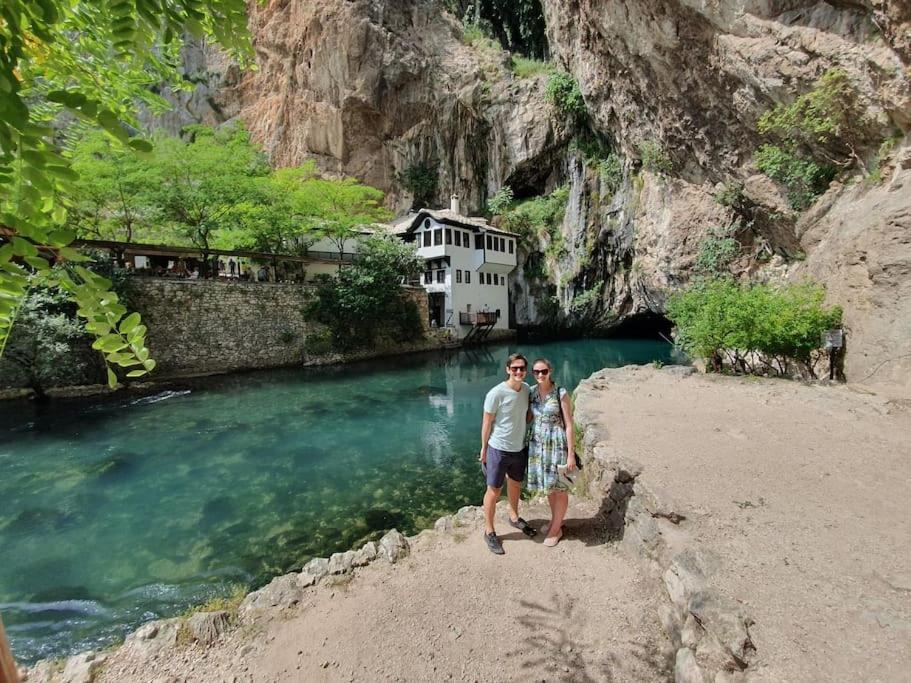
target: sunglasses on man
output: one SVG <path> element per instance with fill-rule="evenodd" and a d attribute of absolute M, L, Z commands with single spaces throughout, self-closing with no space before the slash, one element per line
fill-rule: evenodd
<path fill-rule="evenodd" d="M 522 365 L 524 366 L 509 366 L 509 370 L 513 372 L 526 372 L 527 370 L 527 366 Z"/>

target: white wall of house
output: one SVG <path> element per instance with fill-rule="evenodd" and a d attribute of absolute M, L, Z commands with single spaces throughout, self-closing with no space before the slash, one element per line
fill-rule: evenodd
<path fill-rule="evenodd" d="M 466 337 L 472 326 L 460 324 L 460 313 L 501 312 L 494 329 L 508 329 L 508 309 L 509 297 L 507 276 L 516 266 L 516 244 L 513 236 L 493 232 L 481 235 L 483 248 L 476 249 L 478 230 L 438 223 L 427 217 L 415 231 L 417 251 L 430 266 L 430 283 L 422 276 L 421 281 L 428 293 L 446 292 L 445 310 L 440 324 L 453 326 L 458 338 Z M 437 273 L 443 270 L 442 283 Z M 448 258 L 448 264 L 440 262 Z M 497 249 L 487 249 L 488 245 Z"/>

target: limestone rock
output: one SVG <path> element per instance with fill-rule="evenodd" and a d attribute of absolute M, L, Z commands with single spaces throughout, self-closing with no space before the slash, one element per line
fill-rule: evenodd
<path fill-rule="evenodd" d="M 448 532 L 453 530 L 454 527 L 453 518 L 450 514 L 450 516 L 444 516 L 440 518 L 435 522 L 434 527 L 435 530 L 441 532 Z"/>
<path fill-rule="evenodd" d="M 334 553 L 330 558 L 328 568 L 329 573 L 334 575 L 347 573 L 351 570 L 356 556 L 354 552 L 349 550 L 343 553 Z"/>
<path fill-rule="evenodd" d="M 720 568 L 720 558 L 713 552 L 706 550 L 698 550 L 690 548 L 675 556 L 665 572 L 663 577 L 666 589 L 672 602 L 681 610 L 688 610 L 691 597 L 704 589 L 706 585 L 706 580 Z"/>
<path fill-rule="evenodd" d="M 721 646 L 740 663 L 747 663 L 756 650 L 748 631 L 752 621 L 737 604 L 711 591 L 702 590 L 691 596 L 687 609 L 699 622 L 706 632 L 712 634 Z"/>
<path fill-rule="evenodd" d="M 409 554 L 410 550 L 408 542 L 404 535 L 394 529 L 383 536 L 379 544 L 379 554 L 385 559 L 391 563 L 395 563 Z"/>
<path fill-rule="evenodd" d="M 360 549 L 356 552 L 353 560 L 352 565 L 356 567 L 365 566 L 374 560 L 375 560 L 378 555 L 378 549 L 377 544 L 371 541 L 367 543 Z"/>
<path fill-rule="evenodd" d="M 247 595 L 239 606 L 242 613 L 276 607 L 284 608 L 298 603 L 302 596 L 302 589 L 299 583 L 299 574 L 291 573 L 274 578 L 270 583 L 262 588 Z"/>
<path fill-rule="evenodd" d="M 229 616 L 227 611 L 220 610 L 212 612 L 197 612 L 190 616 L 187 621 L 187 627 L 192 635 L 199 644 L 206 646 L 210 645 L 216 641 L 220 635 L 226 631 L 229 625 Z"/>
<path fill-rule="evenodd" d="M 311 585 L 329 573 L 329 560 L 325 558 L 314 558 L 307 563 L 302 569 L 299 583 L 306 583 L 306 585 Z"/>
<path fill-rule="evenodd" d="M 480 507 L 474 506 L 464 506 L 457 511 L 453 520 L 454 526 L 469 526 L 483 519 L 483 511 Z"/>
<path fill-rule="evenodd" d="M 672 606 L 665 603 L 659 607 L 659 617 L 664 630 L 675 650 L 680 648 L 682 644 L 681 635 L 683 624 L 679 610 Z"/>
<path fill-rule="evenodd" d="M 160 653 L 165 650 L 175 646 L 177 642 L 177 636 L 180 624 L 180 619 L 169 619 L 150 622 L 144 625 L 126 637 L 123 647 L 139 660 L 144 660 Z"/>
<path fill-rule="evenodd" d="M 695 654 L 689 648 L 683 647 L 677 651 L 674 670 L 675 683 L 707 683 L 704 675 L 696 660 Z"/>
<path fill-rule="evenodd" d="M 106 656 L 102 655 L 96 656 L 94 652 L 88 652 L 75 655 L 67 659 L 64 669 L 59 679 L 60 683 L 91 683 L 97 671 L 106 660 Z"/>
<path fill-rule="evenodd" d="M 689 613 L 681 631 L 681 641 L 683 646 L 694 651 L 696 650 L 704 633 L 702 628 L 693 615 Z"/>

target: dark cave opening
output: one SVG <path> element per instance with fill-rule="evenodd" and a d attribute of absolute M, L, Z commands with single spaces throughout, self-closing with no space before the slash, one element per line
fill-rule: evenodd
<path fill-rule="evenodd" d="M 650 311 L 642 312 L 625 318 L 610 330 L 609 336 L 616 338 L 635 339 L 670 340 L 673 327 L 673 323 L 661 314 Z"/>

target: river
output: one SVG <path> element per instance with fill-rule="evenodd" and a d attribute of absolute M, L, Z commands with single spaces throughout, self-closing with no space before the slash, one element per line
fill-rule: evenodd
<path fill-rule="evenodd" d="M 109 645 L 145 621 L 176 614 L 239 586 L 254 587 L 315 557 L 349 549 L 394 527 L 410 535 L 463 505 L 480 503 L 484 487 L 476 457 L 484 392 L 504 377 L 503 365 L 515 346 L 501 345 L 443 355 L 408 356 L 334 368 L 256 372 L 211 378 L 177 389 L 141 397 L 125 394 L 106 399 L 58 401 L 41 408 L 25 402 L 0 403 L 0 608 L 16 658 L 25 663 Z M 601 367 L 671 360 L 671 346 L 660 342 L 634 340 L 581 340 L 521 347 L 530 359 L 543 355 L 554 361 L 556 382 L 570 388 Z"/>

